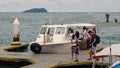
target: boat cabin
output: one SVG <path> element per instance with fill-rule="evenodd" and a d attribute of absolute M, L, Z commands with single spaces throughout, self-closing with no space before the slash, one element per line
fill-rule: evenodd
<path fill-rule="evenodd" d="M 78 38 L 82 38 L 83 29 L 82 31 L 83 27 L 86 27 L 90 29 L 88 30 L 91 30 L 97 26 L 94 24 L 78 23 L 80 24 L 67 24 L 53 25 L 43 25 L 41 29 L 40 33 L 36 40 L 36 42 L 42 43 L 46 44 L 44 43 L 62 43 L 66 42 L 66 43 L 70 42 L 71 36 L 73 34 L 78 33 L 79 34 Z"/>

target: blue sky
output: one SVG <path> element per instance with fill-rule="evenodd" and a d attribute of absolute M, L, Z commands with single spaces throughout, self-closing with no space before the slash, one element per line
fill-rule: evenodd
<path fill-rule="evenodd" d="M 0 0 L 0 12 L 20 12 L 28 9 L 35 8 L 45 8 L 50 12 L 120 12 L 120 0 Z"/>

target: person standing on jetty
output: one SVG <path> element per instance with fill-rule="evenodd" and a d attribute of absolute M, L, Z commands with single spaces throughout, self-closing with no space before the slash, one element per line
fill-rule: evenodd
<path fill-rule="evenodd" d="M 83 27 L 83 40 L 87 40 L 86 41 L 90 38 L 90 35 L 88 33 L 88 28 L 87 27 Z"/>
<path fill-rule="evenodd" d="M 89 44 L 90 40 L 90 34 L 88 33 L 88 29 L 90 28 L 84 27 L 83 28 L 83 35 L 82 39 L 84 42 L 85 40 L 87 44 L 87 48 L 88 47 L 90 43 Z"/>
<path fill-rule="evenodd" d="M 80 61 L 78 59 L 79 51 L 79 47 L 77 43 L 77 39 L 75 35 L 73 33 L 71 41 L 72 45 L 71 50 L 72 57 L 72 61 L 75 57 L 75 62 L 76 62 Z"/>
<path fill-rule="evenodd" d="M 93 31 L 89 31 L 90 37 L 91 35 L 90 44 L 91 47 L 90 52 L 90 58 L 86 60 L 91 60 L 92 59 L 92 55 L 96 53 L 97 42 L 96 44 L 97 37 L 96 33 Z"/>
<path fill-rule="evenodd" d="M 77 45 L 71 47 L 72 53 L 72 61 L 75 57 L 75 60 L 73 61 L 78 62 L 79 60 L 78 61 L 79 49 L 79 45 L 75 44 Z M 73 59 L 73 57 L 74 57 L 74 58 Z"/>

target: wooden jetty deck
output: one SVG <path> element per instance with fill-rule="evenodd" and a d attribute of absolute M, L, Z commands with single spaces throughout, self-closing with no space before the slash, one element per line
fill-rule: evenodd
<path fill-rule="evenodd" d="M 53 53 L 48 53 L 34 54 L 33 52 L 29 51 L 24 53 L 22 52 L 23 53 L 19 52 L 7 52 L 9 51 L 5 52 L 3 52 L 5 51 L 1 52 L 0 56 L 2 56 L 0 58 L 4 60 L 3 57 L 7 56 L 8 55 L 11 57 L 9 59 L 13 58 L 14 59 L 20 59 L 20 60 L 25 58 L 25 59 L 29 58 L 33 60 L 34 61 L 28 60 L 29 61 L 33 63 L 33 64 L 22 67 L 24 68 L 53 68 L 51 67 L 56 65 L 63 64 L 69 64 L 67 65 L 75 64 L 79 64 L 77 63 L 72 60 L 71 59 L 71 53 L 61 53 L 57 54 Z M 86 60 L 89 58 L 88 51 L 90 50 L 80 50 L 80 53 L 78 57 L 79 61 L 79 63 L 84 62 L 92 62 L 92 60 Z M 6 47 L 0 47 L 1 50 L 4 50 L 13 48 L 14 50 L 14 46 L 8 46 Z M 116 59 L 115 57 L 114 62 L 117 62 L 115 61 L 120 60 L 120 58 L 118 58 Z M 105 58 L 106 61 L 104 62 L 109 62 L 109 59 L 107 58 Z M 101 58 L 99 61 L 96 62 L 102 62 Z M 17 47 L 16 45 L 15 47 Z"/>
<path fill-rule="evenodd" d="M 77 63 L 71 60 L 71 53 L 57 54 L 44 53 L 40 54 L 33 54 L 33 56 L 32 56 L 35 61 L 36 59 L 37 63 L 38 64 L 34 64 L 23 67 L 25 68 L 53 68 L 51 67 L 56 65 L 63 64 L 69 64 L 69 65 L 73 64 L 77 64 L 83 62 L 83 63 L 86 62 L 92 62 L 92 60 L 86 60 L 89 58 L 88 51 L 89 50 L 80 50 L 80 53 L 78 58 L 79 60 L 79 62 Z M 113 57 L 113 59 L 114 61 L 112 62 L 117 62 L 115 61 L 120 60 L 120 58 Z M 104 62 L 106 62 L 108 65 L 109 59 L 110 58 L 103 58 L 105 59 Z M 102 61 L 102 59 L 101 59 L 95 62 L 101 63 Z"/>
<path fill-rule="evenodd" d="M 76 63 L 72 60 L 71 59 L 71 53 L 58 54 L 54 54 L 45 53 L 41 54 L 33 54 L 32 58 L 33 56 L 33 60 L 34 59 L 39 63 L 36 64 L 30 65 L 28 66 L 23 67 L 25 68 L 50 68 L 50 67 L 58 64 L 69 63 Z M 80 50 L 80 53 L 78 58 L 79 60 L 79 62 L 92 62 L 87 60 L 89 58 L 88 51 L 89 50 Z"/>
<path fill-rule="evenodd" d="M 27 49 L 28 45 L 29 44 L 23 43 L 15 45 L 2 45 L 0 46 L 0 50 L 10 51 L 14 50 L 12 51 L 19 49 L 24 49 L 22 50 Z"/>

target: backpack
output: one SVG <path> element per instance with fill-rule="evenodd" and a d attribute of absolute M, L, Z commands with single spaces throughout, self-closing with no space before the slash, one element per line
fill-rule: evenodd
<path fill-rule="evenodd" d="M 97 34 L 96 36 L 96 44 L 99 44 L 100 42 L 100 38 Z"/>

